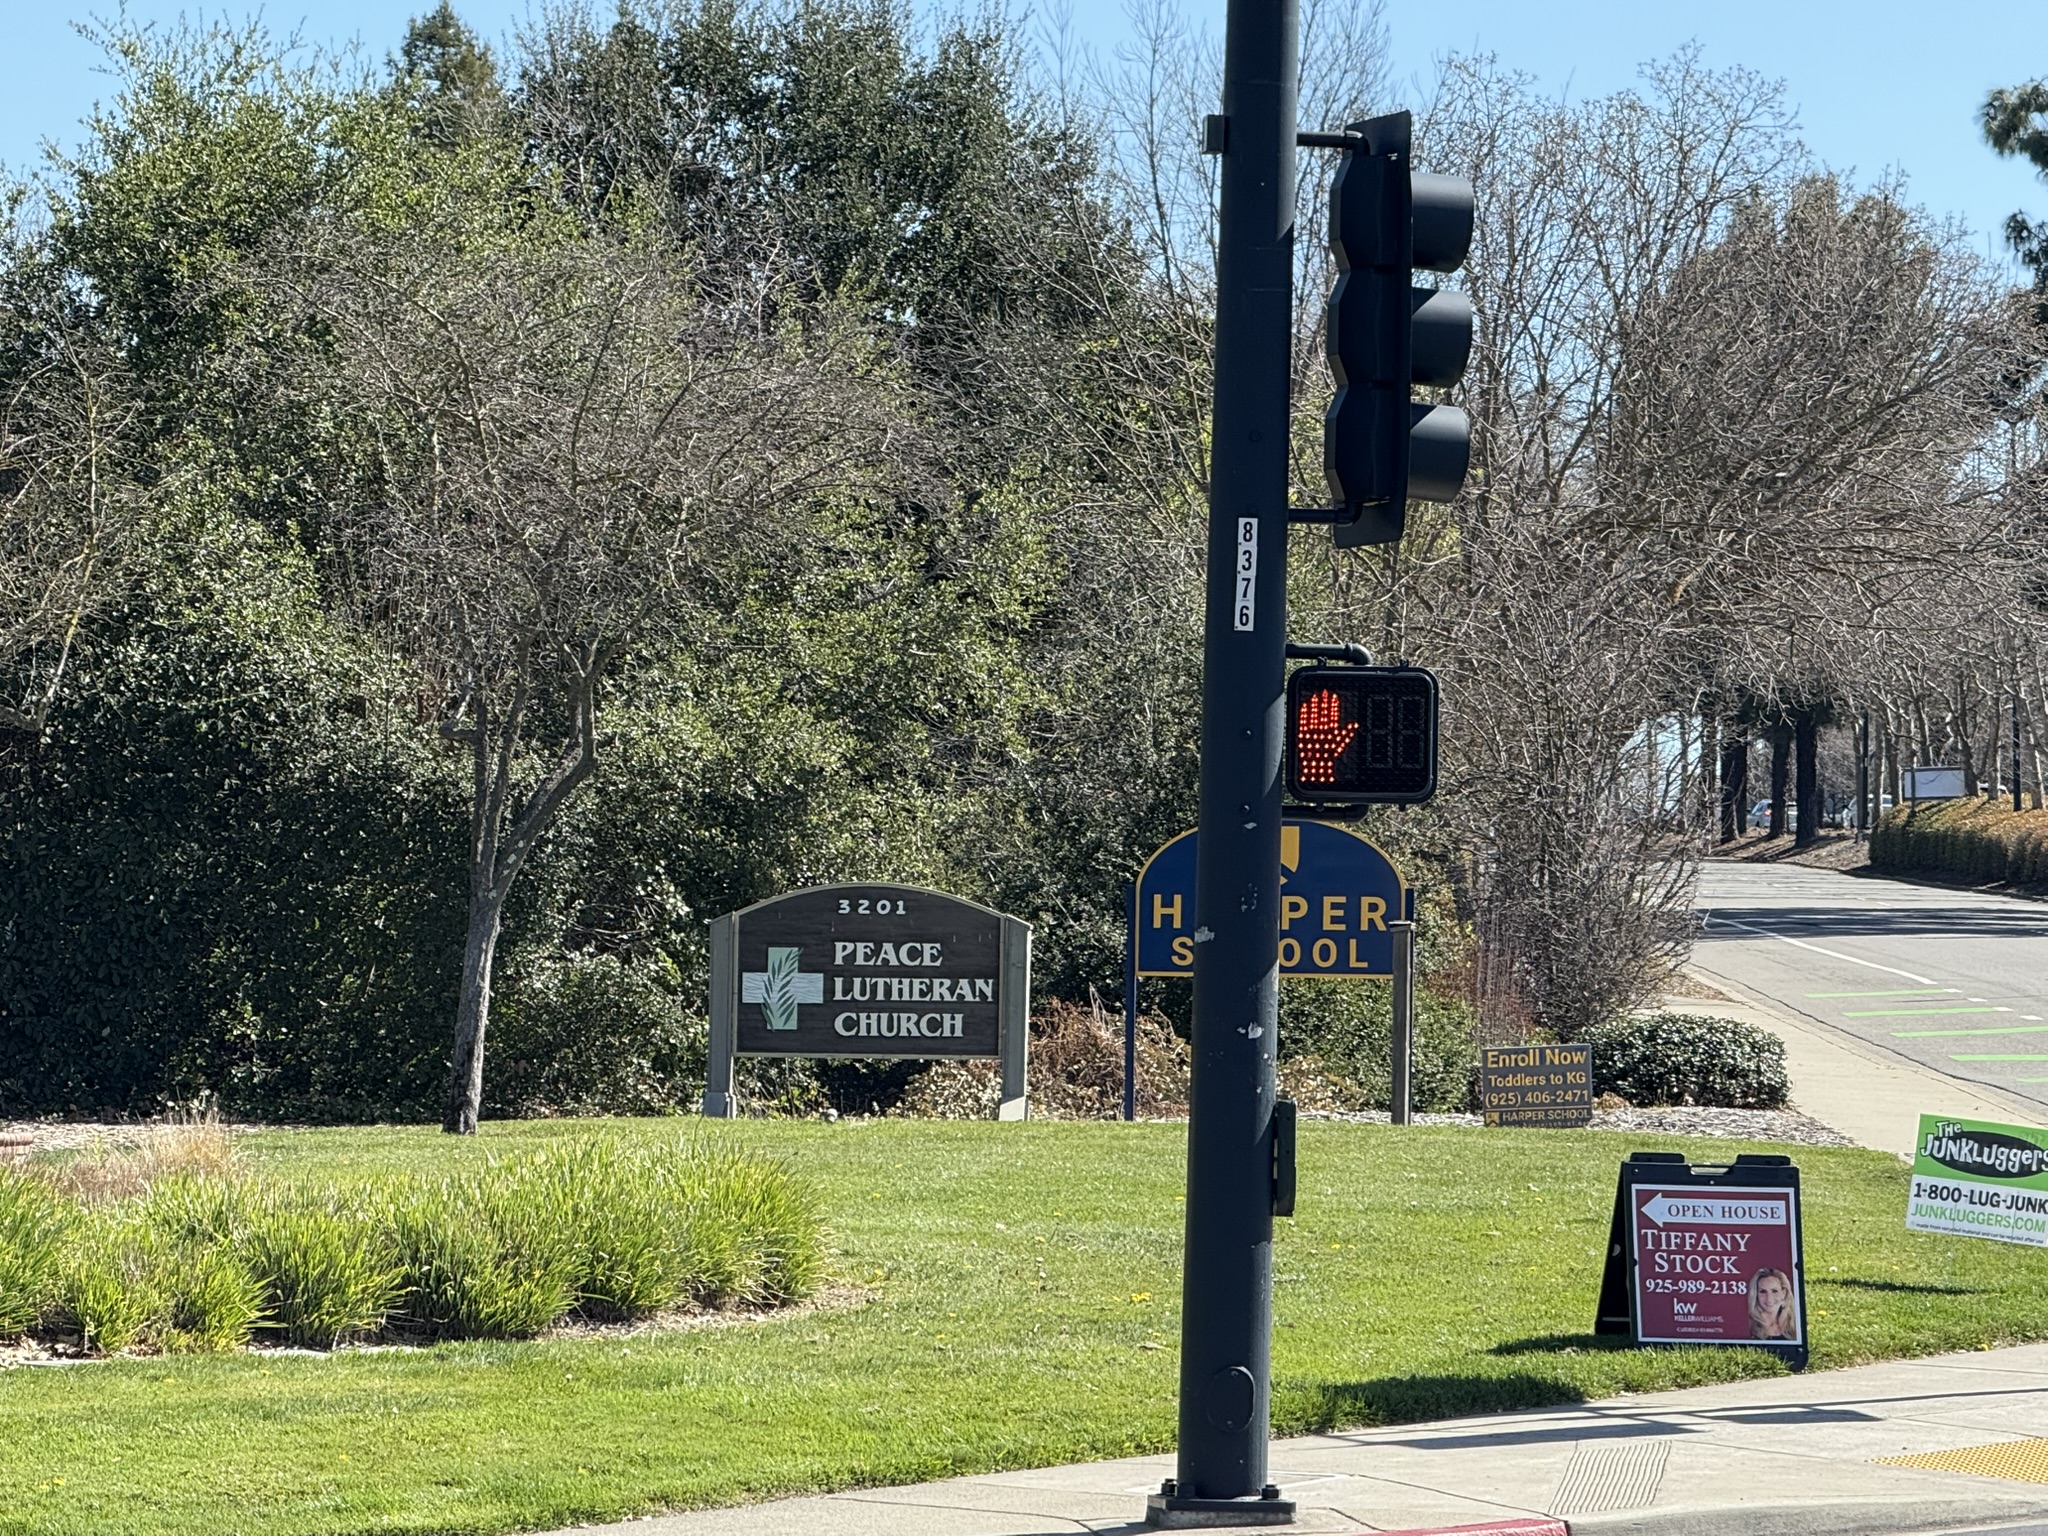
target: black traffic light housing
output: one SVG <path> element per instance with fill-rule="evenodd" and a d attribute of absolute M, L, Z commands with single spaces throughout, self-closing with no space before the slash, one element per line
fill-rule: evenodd
<path fill-rule="evenodd" d="M 1434 794 L 1437 776 L 1439 693 L 1435 675 L 1419 667 L 1313 666 L 1298 669 L 1288 678 L 1286 702 L 1285 789 L 1290 797 L 1304 802 L 1328 804 L 1399 804 L 1424 802 Z"/>
<path fill-rule="evenodd" d="M 1411 114 L 1400 112 L 1348 125 L 1357 146 L 1346 149 L 1331 188 L 1329 242 L 1340 271 L 1327 305 L 1327 351 L 1338 389 L 1325 417 L 1325 472 L 1332 494 L 1350 516 L 1333 527 L 1337 545 L 1348 547 L 1396 542 L 1404 530 L 1407 499 L 1450 501 L 1462 487 L 1469 461 L 1470 421 L 1460 408 L 1412 402 L 1411 387 L 1448 387 L 1463 378 L 1474 332 L 1469 298 L 1458 292 L 1413 287 L 1413 269 L 1448 272 L 1463 264 L 1475 224 L 1471 183 L 1410 170 Z"/>

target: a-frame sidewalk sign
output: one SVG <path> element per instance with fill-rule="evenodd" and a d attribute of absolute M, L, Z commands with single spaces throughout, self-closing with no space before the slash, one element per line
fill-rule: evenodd
<path fill-rule="evenodd" d="M 1595 1327 L 1597 1335 L 1627 1335 L 1635 1344 L 1706 1345 L 1760 1348 L 1778 1356 L 1794 1370 L 1805 1368 L 1809 1350 L 1798 1170 L 1786 1156 L 1743 1154 L 1726 1164 L 1696 1165 L 1677 1152 L 1636 1152 L 1620 1166 Z"/>

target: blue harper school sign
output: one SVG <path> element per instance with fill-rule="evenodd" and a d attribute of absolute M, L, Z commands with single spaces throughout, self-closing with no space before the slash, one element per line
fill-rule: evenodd
<path fill-rule="evenodd" d="M 1387 922 L 1409 916 L 1407 886 L 1389 860 L 1374 844 L 1340 827 L 1317 821 L 1286 822 L 1281 831 L 1281 934 L 1278 957 L 1281 977 L 1382 978 L 1393 974 L 1393 938 Z M 1191 976 L 1195 951 L 1195 876 L 1197 833 L 1190 830 L 1161 847 L 1148 861 L 1137 883 L 1137 972 L 1143 976 Z"/>

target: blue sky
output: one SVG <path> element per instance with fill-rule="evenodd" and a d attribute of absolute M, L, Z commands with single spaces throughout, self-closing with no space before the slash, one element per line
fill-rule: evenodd
<path fill-rule="evenodd" d="M 1786 81 L 1808 141 L 1822 160 L 1868 179 L 1892 167 L 1907 173 L 1913 200 L 1965 218 L 1991 250 L 1997 225 L 2017 207 L 2048 216 L 2048 191 L 2021 163 L 1998 160 L 1981 142 L 1974 114 L 1988 88 L 2048 74 L 2048 5 L 2034 0 L 1952 0 L 1941 7 L 1896 0 L 1722 0 L 1708 6 L 1642 0 L 1387 0 L 1397 82 L 1425 82 L 1445 53 L 1483 49 L 1573 95 L 1599 95 L 1632 82 L 1638 64 L 1696 39 L 1710 65 L 1740 63 Z M 107 88 L 94 48 L 71 32 L 70 18 L 115 10 L 107 0 L 0 0 L 6 48 L 0 55 L 0 160 L 19 170 L 34 161 L 44 138 L 73 143 L 78 119 Z M 273 0 L 260 11 L 277 28 L 327 42 L 358 37 L 379 57 L 393 48 L 408 18 L 433 0 Z M 1121 0 L 1071 0 L 1076 32 L 1099 47 L 1110 48 L 1127 33 Z M 530 14 L 529 0 L 469 0 L 457 8 L 486 35 L 499 35 Z M 187 0 L 128 0 L 131 17 L 168 20 L 195 9 Z M 1180 0 L 1185 11 L 1220 33 L 1224 0 Z M 243 18 L 252 7 L 236 3 L 223 14 Z"/>

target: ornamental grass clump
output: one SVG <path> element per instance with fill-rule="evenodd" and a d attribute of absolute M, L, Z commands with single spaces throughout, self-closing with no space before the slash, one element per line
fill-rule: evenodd
<path fill-rule="evenodd" d="M 92 1212 L 75 1230 L 66 1252 L 59 1283 L 56 1312 L 63 1330 L 77 1334 L 85 1350 L 113 1354 L 154 1339 L 165 1305 L 151 1232 L 136 1210 L 117 1208 Z"/>
<path fill-rule="evenodd" d="M 400 1278 L 400 1297 L 392 1322 L 403 1332 L 430 1339 L 531 1338 L 568 1313 L 575 1303 L 578 1247 L 574 1227 L 577 1201 L 558 1170 L 537 1159 L 527 1163 L 489 1166 L 476 1175 L 404 1186 L 393 1193 L 390 1208 L 392 1247 Z"/>
<path fill-rule="evenodd" d="M 824 1267 L 824 1241 L 813 1194 L 781 1166 L 757 1158 L 682 1144 L 653 1151 L 627 1150 L 607 1137 L 440 1178 L 402 1178 L 383 1185 L 266 1187 L 252 1178 L 194 1169 L 159 1169 L 127 1197 L 107 1198 L 100 1179 L 66 1193 L 34 1174 L 0 1173 L 0 1336 L 44 1327 L 91 1352 L 227 1350 L 263 1333 L 294 1347 L 323 1349 L 375 1336 L 421 1341 L 530 1338 L 572 1315 L 598 1322 L 634 1321 L 676 1306 L 768 1306 L 796 1300 L 816 1288 Z"/>
<path fill-rule="evenodd" d="M 576 1223 L 577 1255 L 575 1286 L 579 1310 L 592 1319 L 605 1322 L 638 1320 L 687 1299 L 690 1293 L 689 1230 L 678 1196 L 682 1182 L 673 1171 L 674 1155 L 625 1152 L 614 1139 L 606 1138 L 573 1149 L 562 1163 L 562 1175 L 579 1194 Z"/>
<path fill-rule="evenodd" d="M 76 1152 L 38 1170 L 61 1193 L 87 1203 L 102 1203 L 141 1197 L 160 1182 L 179 1177 L 228 1178 L 237 1168 L 233 1135 L 211 1105 L 176 1114 L 157 1123 L 125 1132 L 119 1139 L 99 1136 Z"/>
<path fill-rule="evenodd" d="M 218 1250 L 188 1248 L 179 1254 L 173 1267 L 161 1273 L 162 1320 L 155 1342 L 169 1353 L 219 1353 L 244 1347 L 268 1317 L 269 1296 L 264 1282 L 236 1255 Z"/>
<path fill-rule="evenodd" d="M 682 1159 L 676 1173 L 688 1224 L 689 1299 L 703 1306 L 770 1306 L 800 1299 L 814 1291 L 822 1278 L 825 1260 L 824 1235 L 813 1192 L 778 1163 L 722 1151 Z"/>
<path fill-rule="evenodd" d="M 368 1192 L 287 1187 L 262 1193 L 248 1202 L 232 1239 L 237 1254 L 263 1286 L 268 1327 L 277 1331 L 284 1342 L 297 1347 L 323 1349 L 380 1330 L 400 1295 L 404 1275 L 392 1252 L 386 1211 Z"/>
<path fill-rule="evenodd" d="M 74 1221 L 75 1208 L 58 1196 L 45 1182 L 26 1173 L 0 1167 L 0 1338 L 12 1338 L 34 1327 L 56 1299 L 68 1234 Z"/>

